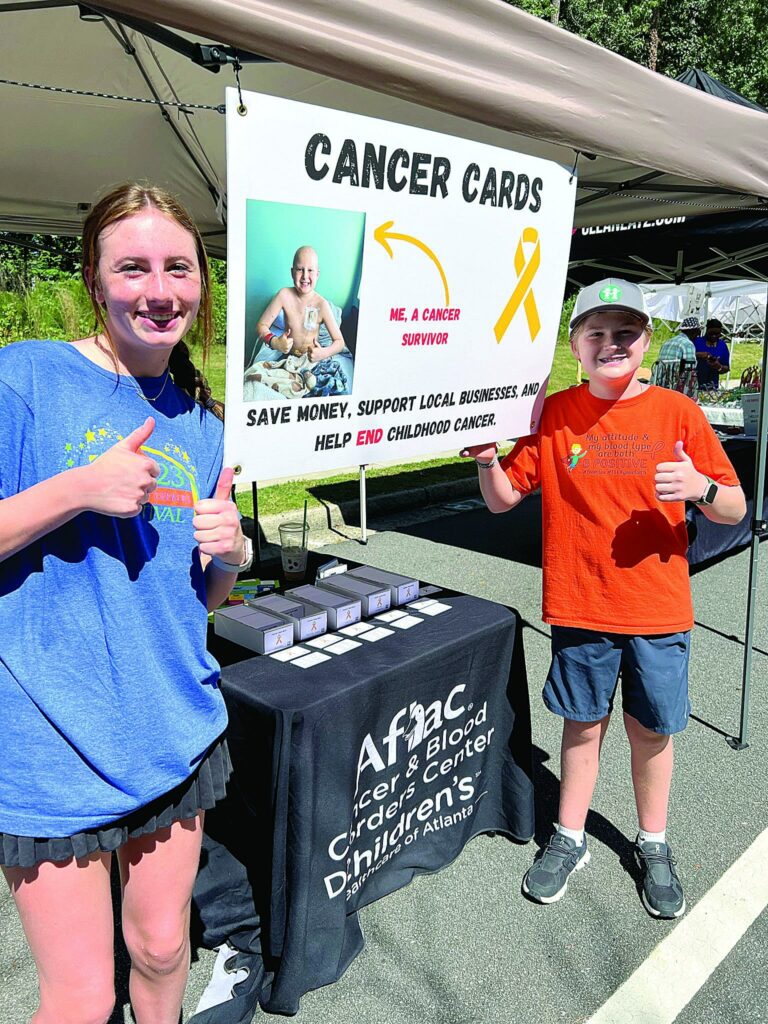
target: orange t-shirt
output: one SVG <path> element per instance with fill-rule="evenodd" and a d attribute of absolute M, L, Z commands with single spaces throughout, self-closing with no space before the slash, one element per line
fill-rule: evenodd
<path fill-rule="evenodd" d="M 693 628 L 693 612 L 686 555 L 687 539 L 684 502 L 658 502 L 654 482 L 657 463 L 674 461 L 674 443 L 681 440 L 696 469 L 723 485 L 739 485 L 738 476 L 698 405 L 681 394 L 653 386 L 634 398 L 618 401 L 595 398 L 586 384 L 547 397 L 537 435 L 521 438 L 501 463 L 514 487 L 525 494 L 541 486 L 543 539 L 543 620 L 551 624 L 638 635 L 671 633 Z"/>

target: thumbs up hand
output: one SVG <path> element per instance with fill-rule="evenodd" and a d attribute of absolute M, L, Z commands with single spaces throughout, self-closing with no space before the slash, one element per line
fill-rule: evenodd
<path fill-rule="evenodd" d="M 275 338 L 272 344 L 279 351 L 285 354 L 289 354 L 293 348 L 294 342 L 290 326 L 286 326 L 284 333 L 280 336 Z"/>
<path fill-rule="evenodd" d="M 702 496 L 707 485 L 707 478 L 696 469 L 691 459 L 685 451 L 683 441 L 678 440 L 673 447 L 674 461 L 661 463 L 656 466 L 655 483 L 656 499 L 662 502 L 683 501 L 696 501 Z"/>
<path fill-rule="evenodd" d="M 160 470 L 156 462 L 141 452 L 141 448 L 151 436 L 155 426 L 155 420 L 149 416 L 143 424 L 82 469 L 83 486 L 83 509 L 121 518 L 130 518 L 139 514 L 155 489 Z"/>
<path fill-rule="evenodd" d="M 194 530 L 194 538 L 197 542 L 201 555 L 216 556 L 233 565 L 233 569 L 243 562 L 245 549 L 238 511 L 230 496 L 235 471 L 230 467 L 223 467 L 219 477 L 214 496 L 197 502 L 194 508 L 193 526 Z"/>

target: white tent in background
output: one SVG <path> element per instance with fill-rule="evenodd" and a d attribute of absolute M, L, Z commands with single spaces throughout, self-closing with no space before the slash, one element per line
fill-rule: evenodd
<path fill-rule="evenodd" d="M 764 283 L 750 280 L 708 282 L 689 282 L 678 285 L 656 284 L 642 285 L 650 315 L 673 328 L 687 315 L 698 315 L 703 327 L 708 318 L 718 318 L 723 325 L 725 335 L 731 349 L 735 343 L 742 341 L 762 341 L 765 332 L 766 322 L 766 289 Z"/>

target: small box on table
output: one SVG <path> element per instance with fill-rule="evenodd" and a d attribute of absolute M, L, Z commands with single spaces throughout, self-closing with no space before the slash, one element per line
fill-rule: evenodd
<path fill-rule="evenodd" d="M 323 609 L 319 609 L 288 598 L 277 595 L 269 595 L 253 599 L 248 602 L 249 607 L 256 608 L 278 617 L 285 621 L 290 621 L 293 626 L 294 634 L 294 641 L 298 642 L 322 635 L 327 632 L 327 612 Z"/>
<path fill-rule="evenodd" d="M 285 596 L 318 609 L 325 610 L 327 615 L 328 628 L 333 630 L 346 625 L 354 624 L 360 620 L 362 613 L 361 600 L 352 598 L 349 594 L 342 594 L 311 585 L 303 585 L 286 591 Z"/>
<path fill-rule="evenodd" d="M 395 607 L 407 604 L 417 599 L 419 595 L 419 582 L 412 578 L 369 566 L 363 565 L 349 570 L 346 575 L 367 581 L 371 583 L 390 587 L 391 605 Z"/>
<path fill-rule="evenodd" d="M 294 628 L 292 623 L 247 605 L 219 608 L 214 612 L 214 629 L 216 634 L 260 654 L 269 654 L 293 645 Z"/>
<path fill-rule="evenodd" d="M 347 573 L 341 573 L 318 582 L 320 588 L 358 598 L 362 604 L 362 614 L 368 618 L 386 611 L 391 607 L 390 587 L 372 583 L 363 579 L 352 577 Z"/>

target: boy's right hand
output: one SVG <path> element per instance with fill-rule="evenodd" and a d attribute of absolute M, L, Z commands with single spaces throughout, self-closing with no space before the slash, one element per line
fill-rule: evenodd
<path fill-rule="evenodd" d="M 473 458 L 482 462 L 489 463 L 497 454 L 497 447 L 496 442 L 489 444 L 470 446 L 460 451 L 460 456 L 466 458 Z"/>
<path fill-rule="evenodd" d="M 140 451 L 141 446 L 150 438 L 155 426 L 155 420 L 149 416 L 145 422 L 87 466 L 81 469 L 84 484 L 82 497 L 85 510 L 122 518 L 130 518 L 139 515 L 156 487 L 160 471 L 158 464 Z"/>
<path fill-rule="evenodd" d="M 280 351 L 286 354 L 289 354 L 294 344 L 290 327 L 286 327 L 285 331 L 279 340 L 280 342 Z"/>

